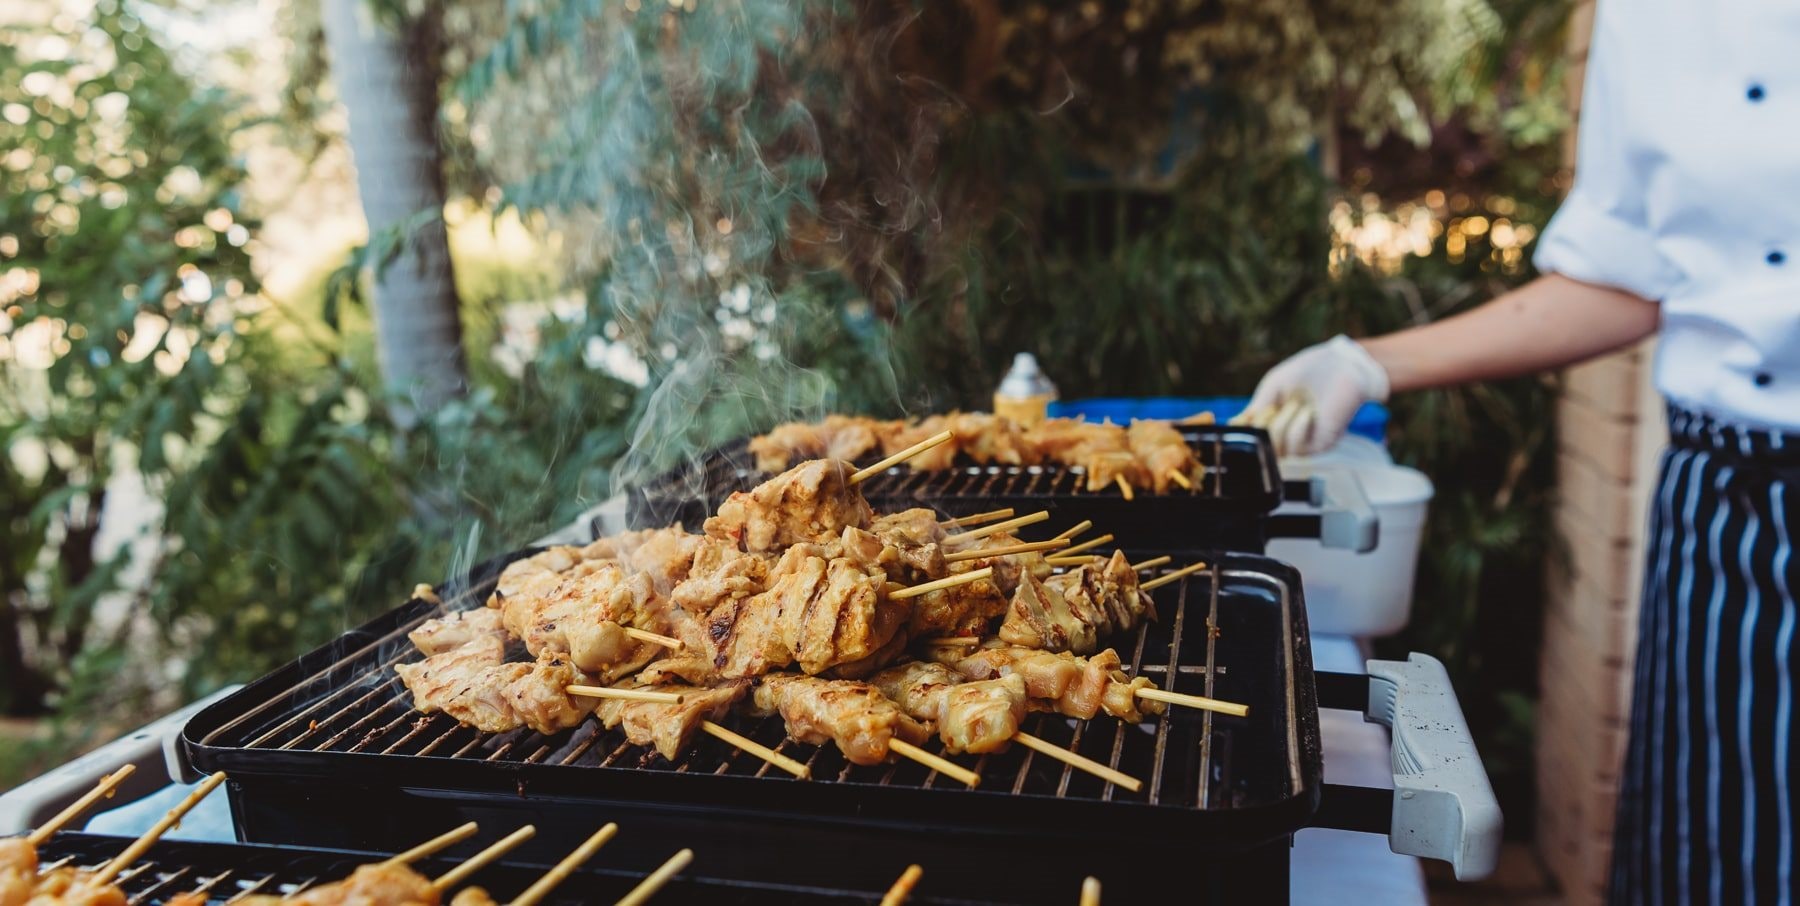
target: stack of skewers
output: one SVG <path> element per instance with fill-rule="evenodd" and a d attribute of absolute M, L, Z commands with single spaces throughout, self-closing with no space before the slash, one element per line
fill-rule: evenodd
<path fill-rule="evenodd" d="M 974 787 L 977 774 L 921 747 L 935 734 L 949 754 L 996 752 L 1016 742 L 1135 791 L 1137 779 L 1019 731 L 1028 711 L 1047 711 L 1085 720 L 1102 713 L 1136 723 L 1174 703 L 1242 716 L 1243 706 L 1165 691 L 1123 672 L 1119 654 L 1101 642 L 1155 617 L 1148 591 L 1202 568 L 1200 563 L 1141 584 L 1138 570 L 1167 560 L 1130 565 L 1121 552 L 1104 558 L 1082 553 L 1109 539 L 1073 543 L 1085 524 L 1048 541 L 1023 542 L 1010 532 L 1049 517 L 998 512 L 943 522 L 928 509 L 876 515 L 856 487 L 865 478 L 950 440 L 942 433 L 861 471 L 837 460 L 808 461 L 724 502 L 698 535 L 670 527 L 610 537 L 581 548 L 554 548 L 508 566 L 485 607 L 429 620 L 409 635 L 425 658 L 396 668 L 420 711 L 441 712 L 487 733 L 527 728 L 547 735 L 576 726 L 595 712 L 602 723 L 673 761 L 704 731 L 801 778 L 807 767 L 720 724 L 734 707 L 782 718 L 790 738 L 811 745 L 834 744 L 852 764 L 868 765 L 903 756 Z M 517 641 L 533 660 L 508 658 Z"/>

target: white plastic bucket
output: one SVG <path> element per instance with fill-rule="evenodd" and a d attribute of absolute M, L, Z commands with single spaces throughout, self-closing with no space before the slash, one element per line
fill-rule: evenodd
<path fill-rule="evenodd" d="M 1353 437 L 1322 457 L 1282 463 L 1283 478 L 1301 478 L 1328 469 L 1354 472 L 1379 520 L 1379 543 L 1374 550 L 1364 553 L 1323 548 L 1316 540 L 1284 539 L 1269 542 L 1267 555 L 1294 565 L 1302 574 L 1309 625 L 1313 633 L 1371 637 L 1389 635 L 1402 629 L 1409 620 L 1416 567 L 1428 505 L 1435 492 L 1431 480 L 1418 470 L 1393 464 L 1382 447 Z"/>

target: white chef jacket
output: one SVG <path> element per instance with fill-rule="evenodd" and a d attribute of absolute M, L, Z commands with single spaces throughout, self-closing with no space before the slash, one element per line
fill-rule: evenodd
<path fill-rule="evenodd" d="M 1662 303 L 1662 328 L 1655 367 L 1655 386 L 1671 400 L 1690 409 L 1757 426 L 1800 431 L 1800 3 L 1778 0 L 1599 0 L 1582 103 L 1575 184 L 1540 241 L 1534 260 L 1540 270 L 1621 288 Z"/>

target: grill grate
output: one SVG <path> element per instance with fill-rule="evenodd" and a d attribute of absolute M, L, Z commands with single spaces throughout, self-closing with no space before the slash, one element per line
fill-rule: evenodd
<path fill-rule="evenodd" d="M 1173 487 L 1161 495 L 1141 488 L 1130 501 L 1114 485 L 1089 492 L 1084 468 L 1054 464 L 1019 466 L 962 464 L 940 471 L 915 471 L 902 464 L 865 480 L 860 489 L 879 512 L 925 505 L 953 516 L 1002 507 L 1053 509 L 1069 523 L 1088 517 L 1118 536 L 1120 544 L 1136 551 L 1173 550 L 1191 553 L 1214 548 L 1260 552 L 1265 536 L 1264 519 L 1282 502 L 1283 486 L 1267 434 L 1255 429 L 1224 426 L 1205 426 L 1182 429 L 1204 470 L 1192 490 Z M 695 529 L 732 492 L 750 489 L 770 476 L 755 469 L 745 440 L 740 440 L 657 477 L 631 492 L 629 515 L 634 526 L 683 524 Z"/>
<path fill-rule="evenodd" d="M 345 654 L 331 669 L 351 671 L 350 679 L 282 718 L 257 724 L 269 708 L 253 711 L 201 741 L 211 746 L 248 732 L 242 749 L 426 757 L 497 762 L 747 776 L 803 783 L 724 743 L 702 735 L 680 760 L 670 762 L 651 749 L 626 743 L 622 730 L 605 730 L 592 718 L 573 729 L 549 737 L 526 728 L 492 735 L 463 726 L 447 715 L 417 713 L 393 666 L 418 658 L 404 634 L 441 611 L 424 609 L 379 638 Z M 1028 718 L 1028 731 L 1148 781 L 1144 791 L 1134 794 L 1018 746 L 1005 754 L 981 756 L 973 767 L 988 783 L 1021 794 L 1140 801 L 1152 805 L 1231 808 L 1234 796 L 1208 801 L 1213 777 L 1229 777 L 1228 766 L 1211 755 L 1215 738 L 1232 736 L 1237 726 L 1210 713 L 1172 710 L 1151 724 L 1132 726 L 1106 717 L 1084 722 L 1044 713 Z M 1216 642 L 1209 631 L 1201 663 L 1184 661 L 1181 638 L 1195 599 L 1205 608 L 1205 626 L 1218 625 L 1218 582 L 1208 569 L 1174 585 L 1161 603 L 1170 631 L 1143 626 L 1121 648 L 1130 674 L 1148 676 L 1165 688 L 1229 698 L 1228 667 L 1216 666 Z M 937 773 L 909 762 L 872 766 L 852 765 L 832 745 L 810 746 L 788 739 L 779 716 L 761 719 L 741 718 L 736 730 L 812 767 L 814 781 L 933 788 L 942 785 Z M 1212 766 L 1191 776 L 1169 777 L 1165 770 L 1171 737 L 1198 739 L 1201 764 Z M 480 605 L 490 584 L 446 599 L 447 611 Z M 1234 792 L 1254 798 L 1280 798 L 1289 791 L 1245 788 Z M 943 754 L 939 740 L 926 747 Z"/>

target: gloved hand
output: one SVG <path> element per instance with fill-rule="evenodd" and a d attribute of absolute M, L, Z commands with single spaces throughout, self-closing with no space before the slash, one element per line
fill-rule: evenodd
<path fill-rule="evenodd" d="M 1330 448 L 1341 439 L 1359 408 L 1366 402 L 1386 402 L 1389 392 L 1389 378 L 1384 368 L 1360 345 L 1343 334 L 1303 350 L 1271 369 L 1260 381 L 1242 419 L 1252 424 L 1267 428 L 1280 456 L 1310 456 Z"/>

